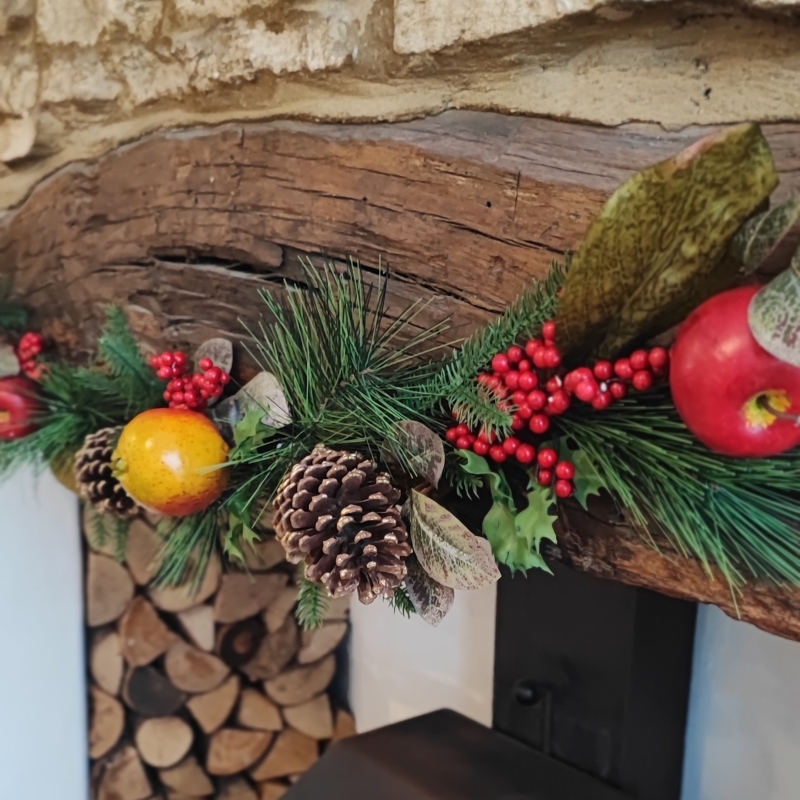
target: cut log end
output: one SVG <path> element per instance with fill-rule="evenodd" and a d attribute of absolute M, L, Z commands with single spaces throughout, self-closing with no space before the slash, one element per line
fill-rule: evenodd
<path fill-rule="evenodd" d="M 273 734 L 260 731 L 248 731 L 229 728 L 217 731 L 210 739 L 206 768 L 209 774 L 217 776 L 232 776 L 244 771 L 253 765 L 266 751 L 273 739 Z"/>
<path fill-rule="evenodd" d="M 123 707 L 116 698 L 93 686 L 90 691 L 91 703 L 90 743 L 89 752 L 90 758 L 95 759 L 101 758 L 111 751 L 118 743 L 123 733 L 125 725 L 125 715 Z"/>
<path fill-rule="evenodd" d="M 86 577 L 86 620 L 89 627 L 97 627 L 115 621 L 124 613 L 134 594 L 134 583 L 128 571 L 112 557 L 91 553 L 88 558 L 88 565 Z"/>
<path fill-rule="evenodd" d="M 217 657 L 193 647 L 182 641 L 177 641 L 167 653 L 164 662 L 165 670 L 170 680 L 178 689 L 191 693 L 201 693 L 208 692 L 216 688 L 223 682 L 230 672 L 229 668 Z"/>
<path fill-rule="evenodd" d="M 183 720 L 177 717 L 159 717 L 145 720 L 138 728 L 135 735 L 135 742 L 140 755 L 143 761 L 151 766 L 158 768 L 165 768 L 172 767 L 182 760 L 188 753 L 193 741 L 194 736 L 191 727 Z"/>
<path fill-rule="evenodd" d="M 240 678 L 236 674 L 229 678 L 218 688 L 210 692 L 192 697 L 187 703 L 187 708 L 206 735 L 212 734 L 222 726 L 231 714 L 239 696 L 240 686 Z"/>
<path fill-rule="evenodd" d="M 307 771 L 316 761 L 318 757 L 318 746 L 316 741 L 310 737 L 291 729 L 287 729 L 279 735 L 272 748 L 263 761 L 250 771 L 251 778 L 259 783 L 286 777 Z"/>

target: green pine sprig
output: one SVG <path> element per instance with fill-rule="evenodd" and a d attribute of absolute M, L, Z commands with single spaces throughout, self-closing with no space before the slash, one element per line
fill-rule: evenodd
<path fill-rule="evenodd" d="M 322 627 L 325 621 L 329 606 L 330 599 L 326 588 L 320 584 L 306 579 L 304 570 L 302 566 L 298 569 L 297 578 L 299 586 L 298 602 L 296 610 L 296 618 L 304 630 L 312 630 Z"/>
<path fill-rule="evenodd" d="M 411 600 L 411 598 L 407 590 L 403 585 L 396 589 L 391 597 L 388 601 L 391 608 L 397 613 L 404 617 L 409 618 L 417 612 Z"/>

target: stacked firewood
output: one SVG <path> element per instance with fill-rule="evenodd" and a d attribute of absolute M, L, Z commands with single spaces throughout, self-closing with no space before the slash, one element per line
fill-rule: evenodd
<path fill-rule="evenodd" d="M 248 556 L 247 570 L 222 572 L 219 562 L 213 562 L 198 592 L 183 588 L 154 588 L 151 584 L 160 543 L 152 526 L 139 518 L 131 525 L 122 561 L 115 552 L 114 536 L 102 537 L 102 524 L 89 509 L 83 518 L 87 547 L 86 590 L 90 684 L 90 747 L 93 800 L 189 800 L 196 797 L 218 800 L 277 800 L 318 758 L 329 743 L 354 733 L 352 716 L 333 707 L 328 690 L 336 672 L 336 651 L 347 631 L 347 603 L 333 602 L 324 626 L 312 632 L 299 631 L 294 615 L 298 591 L 280 544 L 269 535 Z"/>

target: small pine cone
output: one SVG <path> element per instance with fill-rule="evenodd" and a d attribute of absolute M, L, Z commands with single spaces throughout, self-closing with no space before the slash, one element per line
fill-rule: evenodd
<path fill-rule="evenodd" d="M 77 454 L 75 460 L 75 472 L 76 480 L 81 496 L 93 504 L 102 512 L 111 513 L 124 518 L 130 518 L 137 515 L 140 509 L 138 505 L 128 494 L 113 474 L 111 461 L 115 443 L 122 428 L 106 428 L 86 437 L 83 447 Z"/>
<path fill-rule="evenodd" d="M 360 454 L 329 449 L 320 445 L 294 467 L 281 484 L 275 500 L 275 530 L 286 551 L 288 560 L 293 563 L 305 562 L 307 579 L 322 583 L 334 598 L 357 591 L 361 602 L 367 604 L 382 595 L 391 596 L 407 574 L 405 559 L 412 553 L 407 530 L 397 505 L 401 492 L 392 484 L 388 474 L 378 472 L 377 464 Z"/>

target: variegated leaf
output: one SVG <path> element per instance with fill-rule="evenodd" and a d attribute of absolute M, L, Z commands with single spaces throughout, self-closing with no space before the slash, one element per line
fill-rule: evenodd
<path fill-rule="evenodd" d="M 405 581 L 405 586 L 412 603 L 417 613 L 424 621 L 433 626 L 438 626 L 452 607 L 455 597 L 454 590 L 437 582 L 423 569 L 418 560 L 413 555 L 406 560 L 408 571 Z"/>
<path fill-rule="evenodd" d="M 445 462 L 445 453 L 442 440 L 435 432 L 420 422 L 407 420 L 396 424 L 397 445 L 411 461 L 410 467 L 414 476 L 423 477 L 433 486 L 437 487 L 443 471 Z M 395 452 L 396 457 L 400 457 L 400 452 Z"/>
<path fill-rule="evenodd" d="M 756 341 L 766 350 L 778 359 L 800 368 L 800 249 L 794 257 L 790 268 L 773 279 L 771 283 L 761 289 L 751 300 L 748 312 L 749 327 Z"/>
<path fill-rule="evenodd" d="M 286 426 L 291 420 L 288 404 L 284 393 L 275 376 L 267 372 L 261 372 L 243 387 L 232 397 L 224 399 L 212 413 L 215 422 L 232 430 L 253 411 L 262 412 L 261 422 L 266 426 L 277 429 Z"/>
<path fill-rule="evenodd" d="M 731 243 L 731 253 L 743 267 L 746 275 L 755 271 L 775 249 L 792 229 L 800 217 L 800 193 L 787 201 L 749 219 L 738 232 Z"/>
<path fill-rule="evenodd" d="M 20 371 L 20 364 L 18 358 L 12 345 L 8 344 L 0 344 L 0 378 L 4 378 L 18 375 Z"/>
<path fill-rule="evenodd" d="M 492 554 L 491 546 L 487 540 L 474 535 L 452 514 L 430 498 L 412 489 L 411 535 L 415 552 L 422 566 L 434 580 L 453 589 L 470 590 L 481 588 L 497 581 L 501 576 Z"/>
<path fill-rule="evenodd" d="M 199 364 L 202 359 L 209 358 L 213 361 L 215 365 L 226 372 L 230 373 L 233 366 L 233 346 L 230 340 L 223 338 L 213 338 L 206 341 L 199 346 L 195 353 L 194 360 L 195 370 L 200 371 Z"/>

